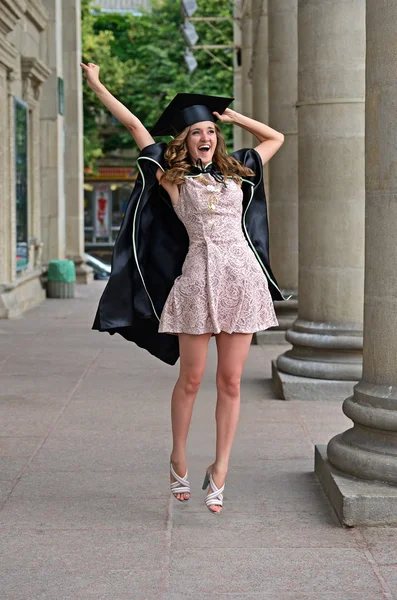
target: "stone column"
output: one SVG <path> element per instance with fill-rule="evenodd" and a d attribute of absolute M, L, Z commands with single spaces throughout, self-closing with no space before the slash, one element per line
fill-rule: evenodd
<path fill-rule="evenodd" d="M 12 179 L 11 175 L 14 171 L 13 136 L 13 131 L 11 127 L 13 113 L 12 98 L 10 94 L 9 81 L 16 68 L 18 53 L 5 38 L 11 26 L 8 18 L 3 21 L 0 17 L 0 105 L 2 109 L 0 113 L 0 233 L 0 291 L 3 284 L 11 282 L 15 277 L 15 234 L 11 224 L 12 215 L 15 210 L 15 190 L 11 183 Z M 4 316 L 2 312 L 2 303 L 0 299 L 0 318 Z M 15 14 L 13 19 L 17 20 L 19 15 Z"/>
<path fill-rule="evenodd" d="M 353 421 L 353 427 L 332 439 L 328 445 L 328 463 L 324 447 L 316 448 L 316 471 L 342 522 L 348 525 L 364 525 L 397 524 L 397 279 L 396 275 L 397 255 L 396 233 L 397 223 L 397 156 L 396 133 L 397 93 L 396 65 L 397 61 L 397 39 L 395 33 L 397 18 L 397 4 L 391 0 L 382 1 L 382 11 L 377 0 L 367 0 L 366 134 L 366 213 L 364 323 L 363 377 L 355 387 L 353 395 L 345 400 L 342 411 Z"/>
<path fill-rule="evenodd" d="M 298 148 L 297 129 L 298 59 L 297 0 L 269 0 L 269 117 L 271 126 L 283 133 L 285 138 L 283 147 L 269 162 L 269 172 L 271 191 L 271 200 L 269 204 L 270 251 L 272 268 L 285 296 L 292 296 L 291 300 L 275 303 L 279 327 L 270 329 L 262 335 L 263 341 L 284 343 L 286 329 L 291 328 L 297 316 L 298 256 Z"/>
<path fill-rule="evenodd" d="M 299 299 L 298 318 L 285 337 L 294 347 L 280 356 L 273 365 L 273 382 L 284 399 L 343 398 L 352 391 L 354 383 L 360 379 L 362 371 L 362 347 L 364 208 L 364 130 L 365 0 L 328 0 L 299 0 L 298 5 L 299 71 L 298 76 L 298 145 L 299 199 Z"/>
<path fill-rule="evenodd" d="M 80 0 L 69 0 L 62 3 L 62 20 L 65 25 L 62 36 L 63 50 L 64 97 L 65 109 L 64 121 L 65 131 L 65 193 L 66 215 L 66 248 L 67 256 L 75 261 L 77 281 L 81 283 L 90 283 L 93 279 L 93 273 L 92 268 L 85 264 L 83 259 L 84 247 L 84 205 L 83 186 L 84 182 L 83 167 L 83 123 L 81 69 L 79 65 L 81 58 L 81 17 Z"/>
<path fill-rule="evenodd" d="M 31 241 L 33 254 L 30 268 L 40 267 L 42 238 L 41 231 L 41 204 L 42 198 L 40 180 L 40 101 L 42 86 L 51 73 L 51 71 L 43 62 L 36 58 L 21 57 L 21 70 L 23 97 L 29 108 L 29 145 L 28 152 L 30 168 L 29 169 L 29 237 Z"/>
<path fill-rule="evenodd" d="M 248 117 L 252 117 L 253 103 L 252 75 L 252 0 L 244 0 L 242 4 L 241 25 L 241 88 L 242 92 L 241 101 L 241 105 L 242 113 Z M 253 136 L 244 130 L 241 131 L 242 147 L 252 147 L 253 143 Z"/>
<path fill-rule="evenodd" d="M 241 71 L 242 51 L 241 18 L 242 0 L 235 0 L 233 9 L 234 23 L 233 30 L 234 28 L 234 75 L 233 86 L 234 90 L 233 94 L 235 99 L 233 105 L 234 110 L 238 112 L 242 112 L 242 78 Z M 237 150 L 243 147 L 242 136 L 242 129 L 237 126 L 233 126 L 233 142 L 234 150 Z"/>
<path fill-rule="evenodd" d="M 268 125 L 269 119 L 269 64 L 268 41 L 268 0 L 252 0 L 252 117 L 257 120 Z M 269 167 L 268 163 L 264 167 L 264 182 L 267 194 L 269 195 Z M 253 137 L 253 145 L 259 143 Z"/>
<path fill-rule="evenodd" d="M 42 99 L 40 104 L 41 112 L 41 188 L 42 192 L 41 223 L 42 237 L 44 245 L 43 260 L 47 262 L 52 259 L 65 259 L 65 202 L 64 179 L 64 117 L 60 112 L 58 87 L 59 81 L 63 77 L 62 66 L 62 5 L 61 0 L 42 0 L 50 19 L 42 36 L 44 61 L 51 69 L 51 74 L 43 87 Z"/>

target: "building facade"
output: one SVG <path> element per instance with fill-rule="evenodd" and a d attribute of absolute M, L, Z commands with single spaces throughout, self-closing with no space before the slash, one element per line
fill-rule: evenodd
<path fill-rule="evenodd" d="M 84 243 L 83 206 L 83 162 L 82 139 L 81 76 L 78 65 L 80 54 L 80 6 L 77 0 L 66 3 L 59 0 L 0 0 L 0 277 L 0 318 L 12 318 L 42 301 L 45 295 L 41 279 L 47 263 L 52 259 L 72 258 L 75 262 L 78 279 L 82 282 L 92 281 L 92 271 L 83 262 Z M 70 27 L 61 27 L 67 21 Z"/>

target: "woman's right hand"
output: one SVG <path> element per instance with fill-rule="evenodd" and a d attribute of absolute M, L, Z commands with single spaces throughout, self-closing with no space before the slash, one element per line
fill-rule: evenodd
<path fill-rule="evenodd" d="M 87 63 L 87 65 L 81 62 L 80 65 L 82 67 L 84 76 L 86 77 L 88 86 L 95 91 L 95 90 L 100 84 L 99 77 L 99 73 L 100 67 L 92 63 Z"/>

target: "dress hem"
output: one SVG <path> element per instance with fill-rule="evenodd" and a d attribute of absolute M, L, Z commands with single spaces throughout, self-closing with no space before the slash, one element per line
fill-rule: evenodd
<path fill-rule="evenodd" d="M 260 331 L 264 331 L 272 327 L 275 327 L 279 325 L 278 321 L 274 322 L 276 323 L 266 324 L 254 329 L 254 330 L 250 329 L 249 331 L 245 330 L 238 330 L 228 331 L 225 329 L 220 329 L 216 330 L 212 329 L 208 330 L 208 329 L 201 331 L 189 331 L 183 330 L 185 331 L 175 330 L 172 331 L 168 330 L 161 330 L 159 329 L 158 333 L 173 334 L 179 334 L 202 335 L 208 333 L 215 335 L 217 335 L 222 332 L 229 333 L 227 334 L 237 333 L 252 334 L 256 333 Z"/>

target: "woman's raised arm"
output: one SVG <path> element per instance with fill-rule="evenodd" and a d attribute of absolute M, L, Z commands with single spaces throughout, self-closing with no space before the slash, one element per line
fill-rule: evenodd
<path fill-rule="evenodd" d="M 99 66 L 92 63 L 85 64 L 80 63 L 87 81 L 88 86 L 92 89 L 98 98 L 115 117 L 121 123 L 129 130 L 140 150 L 153 143 L 154 139 L 149 132 L 137 117 L 130 112 L 122 103 L 115 98 L 99 80 Z"/>
<path fill-rule="evenodd" d="M 222 122 L 236 124 L 256 137 L 260 143 L 255 149 L 261 157 L 263 164 L 267 163 L 270 159 L 280 148 L 284 141 L 284 135 L 264 124 L 241 114 L 231 109 L 227 108 L 222 115 L 221 115 L 214 111 L 215 116 Z"/>

